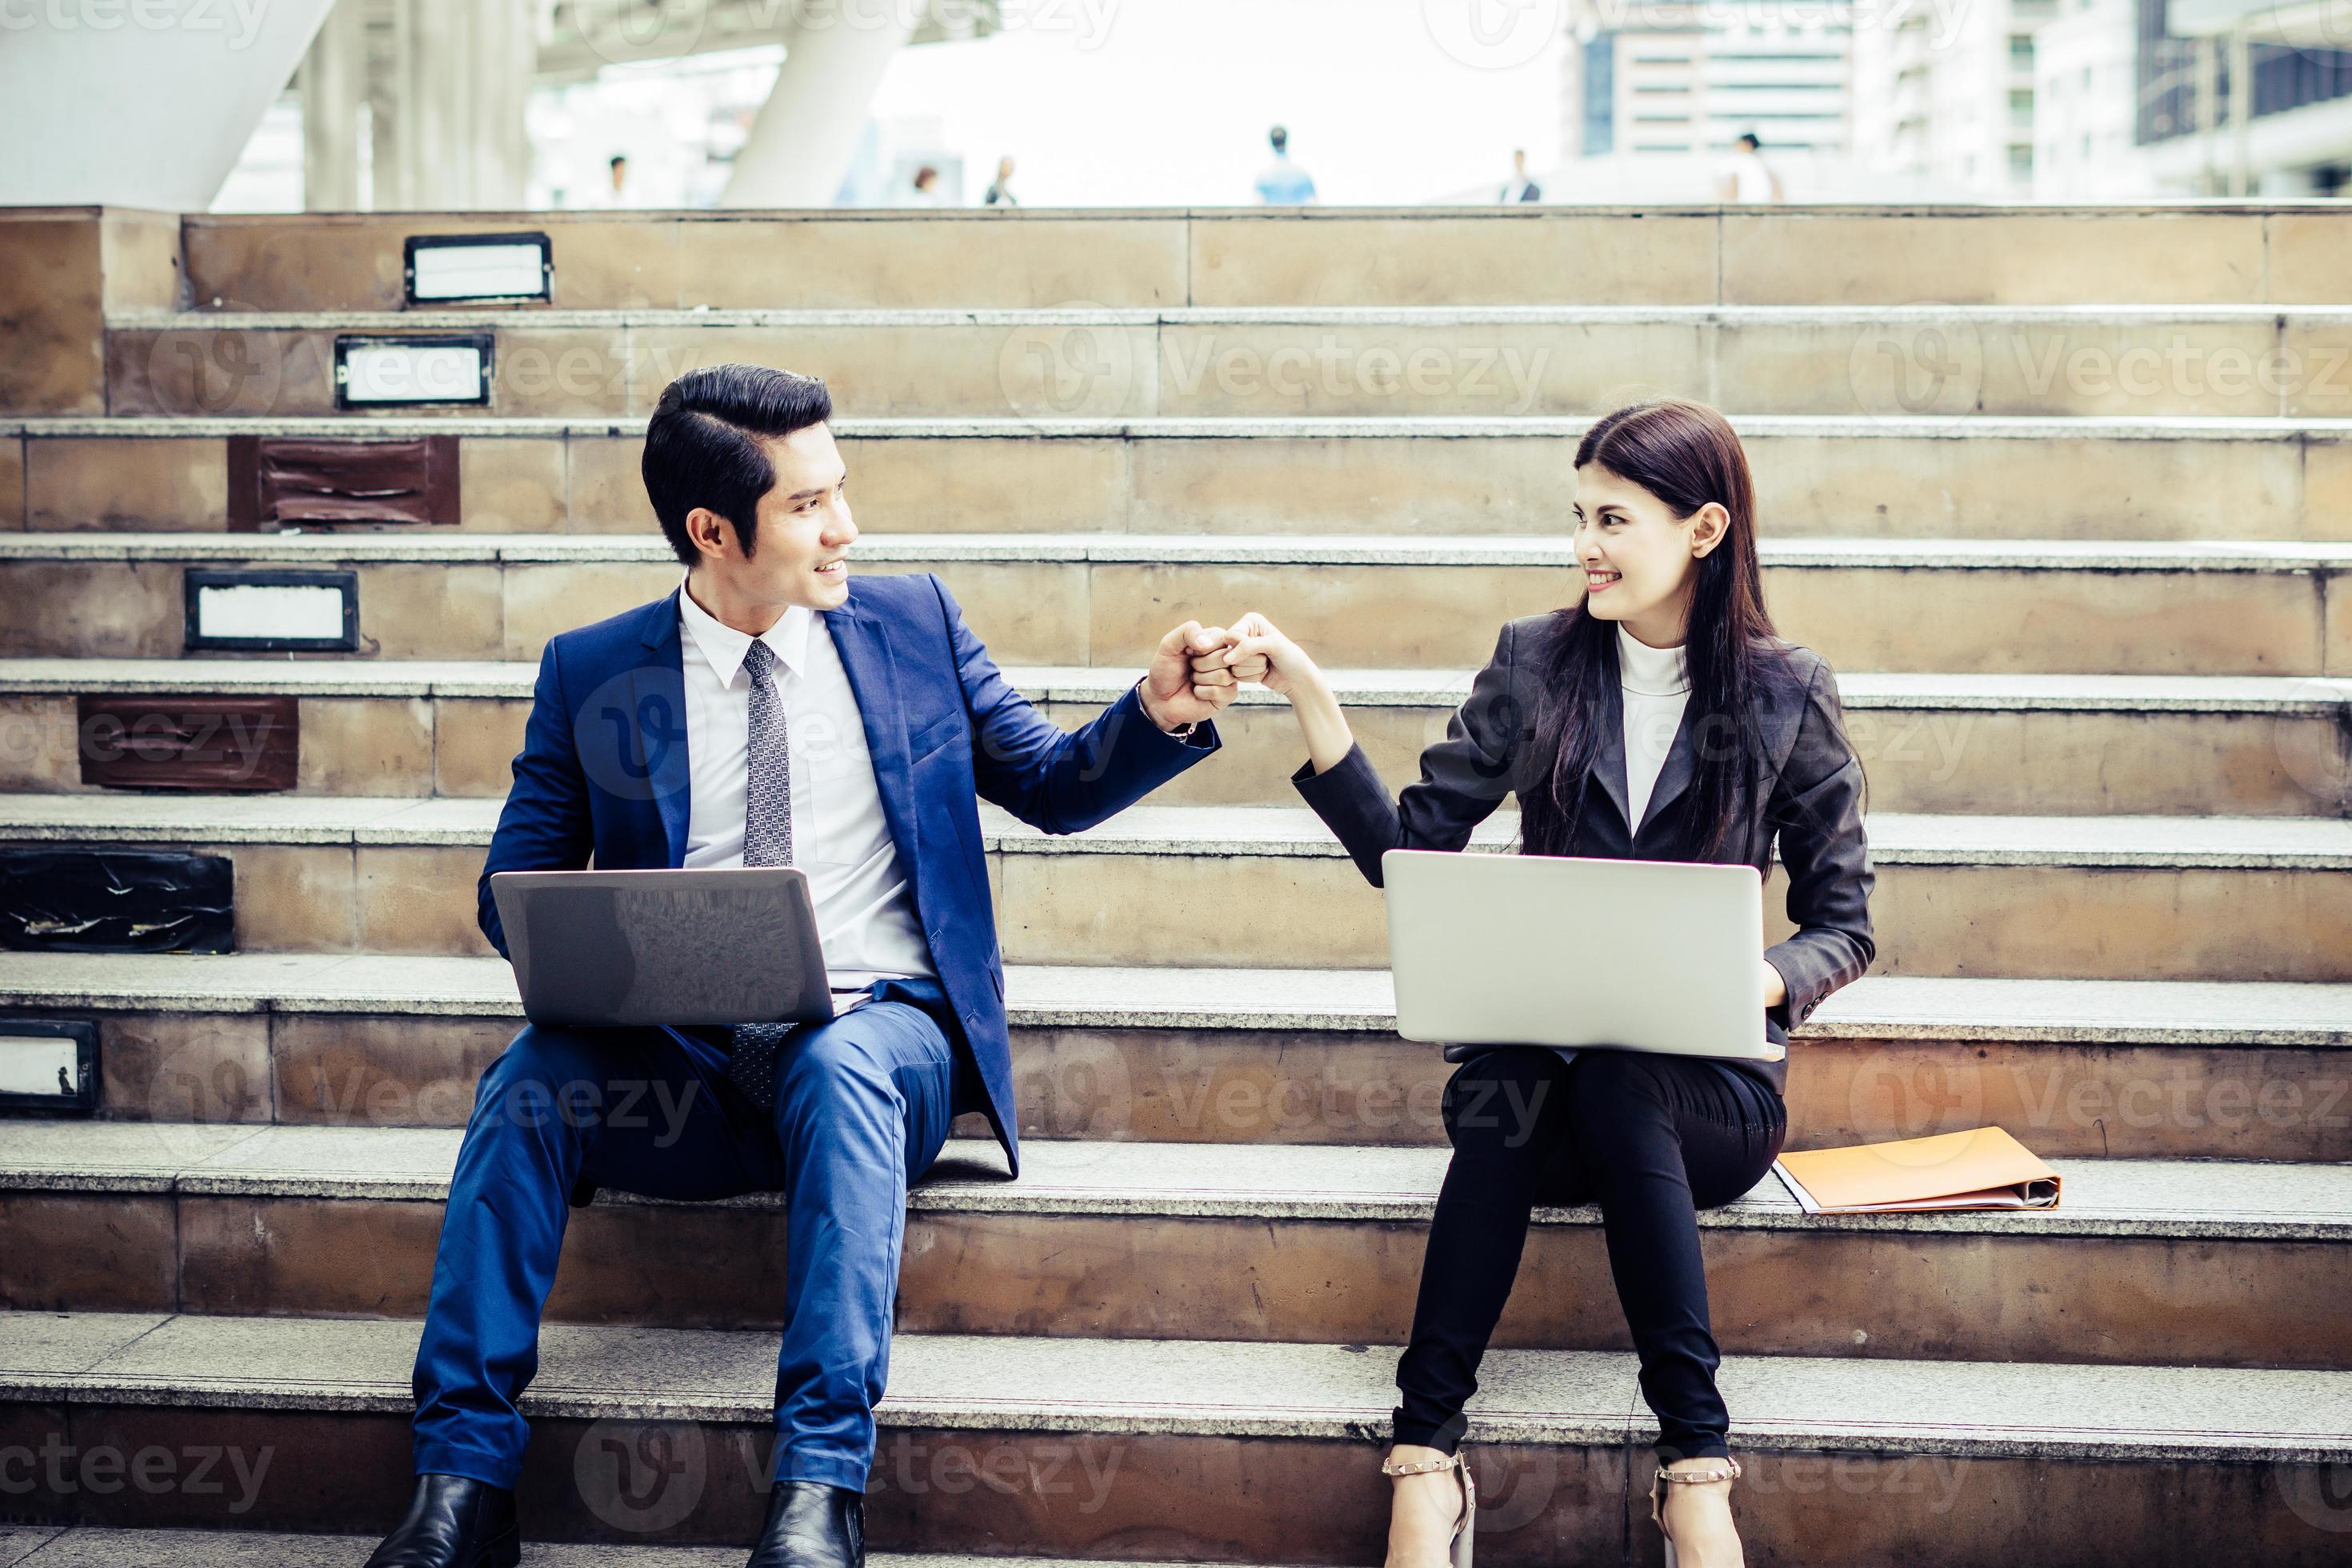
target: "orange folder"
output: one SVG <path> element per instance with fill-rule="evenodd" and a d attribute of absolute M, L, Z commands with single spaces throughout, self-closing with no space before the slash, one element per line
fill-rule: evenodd
<path fill-rule="evenodd" d="M 1998 1126 L 1913 1139 L 1851 1147 L 1782 1153 L 1774 1168 L 1806 1213 L 1828 1214 L 1949 1210 L 2055 1208 L 2060 1201 L 2061 1175 Z"/>

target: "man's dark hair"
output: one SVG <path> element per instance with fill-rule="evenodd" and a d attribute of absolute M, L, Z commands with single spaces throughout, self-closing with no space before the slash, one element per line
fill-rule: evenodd
<path fill-rule="evenodd" d="M 628 161 L 625 153 L 615 153 L 608 159 L 608 167 L 616 167 L 624 164 Z"/>
<path fill-rule="evenodd" d="M 1287 136 L 1286 126 L 1276 125 L 1269 130 L 1269 139 L 1274 151 L 1279 153 L 1286 151 Z"/>
<path fill-rule="evenodd" d="M 1751 152 L 1760 150 L 1760 142 L 1755 132 L 1743 132 L 1737 140 L 1736 145 L 1743 146 Z"/>
<path fill-rule="evenodd" d="M 707 508 L 730 521 L 745 557 L 754 554 L 758 501 L 775 484 L 775 470 L 759 438 L 779 437 L 826 421 L 833 412 L 828 389 L 821 380 L 768 367 L 731 363 L 689 372 L 667 385 L 648 423 L 641 470 L 651 506 L 681 563 L 691 568 L 700 557 L 687 531 L 687 515 L 698 506 Z"/>

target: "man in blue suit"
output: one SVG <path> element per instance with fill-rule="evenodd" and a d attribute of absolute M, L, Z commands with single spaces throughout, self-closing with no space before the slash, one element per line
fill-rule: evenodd
<path fill-rule="evenodd" d="M 688 571 L 678 592 L 551 640 L 480 887 L 480 927 L 507 951 L 488 879 L 506 870 L 795 864 L 808 875 L 837 1016 L 805 1028 L 523 1029 L 482 1077 L 452 1182 L 415 1374 L 415 1489 L 407 1514 L 370 1560 L 371 1568 L 474 1568 L 519 1559 L 513 1493 L 528 1434 L 517 1404 L 535 1370 L 538 1327 L 572 1207 L 603 1186 L 669 1199 L 708 1200 L 756 1190 L 786 1194 L 787 1253 L 772 1492 L 751 1568 L 851 1568 L 863 1561 L 862 1495 L 876 1445 L 873 1406 L 884 1389 L 908 1186 L 938 1155 L 955 1114 L 982 1111 L 1018 1168 L 1007 1021 L 976 796 L 1047 832 L 1077 832 L 1111 816 L 1218 748 L 1211 719 L 1235 689 L 1193 687 L 1189 661 L 1219 639 L 1191 622 L 1167 634 L 1143 679 L 1081 731 L 1063 732 L 1010 688 L 934 576 L 848 577 L 846 557 L 856 534 L 823 383 L 775 370 L 732 364 L 688 374 L 667 388 L 649 424 L 642 469 L 653 509 Z"/>

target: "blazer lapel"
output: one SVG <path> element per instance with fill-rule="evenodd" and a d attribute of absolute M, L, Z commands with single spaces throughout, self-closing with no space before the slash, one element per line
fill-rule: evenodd
<path fill-rule="evenodd" d="M 1804 689 L 1789 680 L 1766 679 L 1759 682 L 1758 731 L 1761 752 L 1753 778 L 1756 787 L 1767 795 L 1791 747 L 1803 713 Z M 1646 807 L 1642 826 L 1646 825 L 1694 783 L 1696 766 L 1696 708 L 1687 703 Z"/>
<path fill-rule="evenodd" d="M 1696 775 L 1696 739 L 1693 733 L 1695 708 L 1686 702 L 1679 723 L 1647 803 L 1642 824 L 1635 825 L 1635 835 L 1687 788 Z"/>
<path fill-rule="evenodd" d="M 638 739 L 646 785 L 652 793 L 665 839 L 667 867 L 682 867 L 691 799 L 691 773 L 682 674 L 682 633 L 676 591 L 647 607 L 640 637 L 648 656 L 630 671 L 630 721 Z"/>
<path fill-rule="evenodd" d="M 1595 771 L 1609 798 L 1631 830 L 1627 766 L 1623 738 L 1623 713 L 1621 689 L 1613 677 L 1605 682 L 1598 721 L 1601 726 L 1595 754 Z"/>
<path fill-rule="evenodd" d="M 905 707 L 898 690 L 896 661 L 890 657 L 885 626 L 857 604 L 856 585 L 853 583 L 850 597 L 840 609 L 820 612 L 833 637 L 857 706 L 887 821 L 905 868 L 910 873 L 920 864 L 919 830 L 913 805 L 909 746 Z"/>

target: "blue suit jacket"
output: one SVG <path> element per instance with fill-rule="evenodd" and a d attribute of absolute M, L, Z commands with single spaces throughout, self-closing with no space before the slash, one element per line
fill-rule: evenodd
<path fill-rule="evenodd" d="M 1213 725 L 1203 724 L 1189 742 L 1170 737 L 1149 720 L 1132 689 L 1077 732 L 1062 731 L 1008 685 L 939 580 L 925 574 L 855 578 L 845 606 L 824 614 L 857 701 L 887 820 L 936 967 L 988 1095 L 988 1116 L 1017 1173 L 1018 1151 L 1003 978 L 976 798 L 982 796 L 1046 833 L 1077 832 L 1107 819 L 1219 747 Z M 543 653 L 521 752 L 478 885 L 479 926 L 501 955 L 508 950 L 488 883 L 497 871 L 583 868 L 669 868 L 682 865 L 691 797 L 677 592 L 660 600 L 551 639 Z"/>

